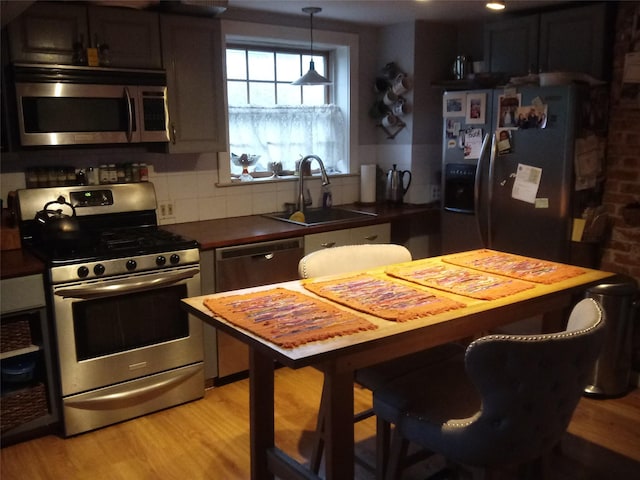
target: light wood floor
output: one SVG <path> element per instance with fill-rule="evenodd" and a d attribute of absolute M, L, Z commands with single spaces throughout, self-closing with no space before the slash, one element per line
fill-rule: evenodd
<path fill-rule="evenodd" d="M 68 439 L 51 435 L 1 449 L 1 480 L 43 479 L 148 480 L 249 479 L 248 380 L 241 381 L 208 390 L 204 399 Z M 637 478 L 640 471 L 640 390 L 636 389 L 622 398 L 605 400 L 583 399 L 562 445 L 562 454 L 553 458 L 554 479 L 616 479 Z M 278 446 L 300 461 L 307 459 L 320 394 L 322 377 L 318 372 L 310 368 L 293 371 L 282 367 L 276 373 L 276 441 Z M 356 425 L 356 455 L 361 459 L 356 467 L 356 479 L 361 480 L 373 479 L 373 473 L 360 463 L 374 464 L 374 439 L 375 421 L 371 418 Z M 363 408 L 370 404 L 370 393 L 355 387 L 356 408 Z M 417 467 L 407 473 L 406 478 L 424 480 L 428 466 Z"/>

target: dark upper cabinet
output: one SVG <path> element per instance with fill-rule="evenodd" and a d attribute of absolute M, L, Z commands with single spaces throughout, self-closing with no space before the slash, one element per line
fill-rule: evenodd
<path fill-rule="evenodd" d="M 164 67 L 167 73 L 167 83 L 171 137 L 169 148 L 169 153 L 191 153 L 227 151 L 227 130 L 225 118 L 225 95 L 226 89 L 223 77 L 222 42 L 220 21 L 215 19 L 162 14 L 161 19 L 162 51 Z"/>
<path fill-rule="evenodd" d="M 46 2 L 36 2 L 7 26 L 9 35 L 10 57 L 12 62 L 35 63 L 70 64 L 73 53 L 73 44 L 81 39 L 86 43 L 89 37 L 88 22 L 86 8 L 79 5 L 68 5 Z"/>
<path fill-rule="evenodd" d="M 92 46 L 99 44 L 108 44 L 111 66 L 133 68 L 162 68 L 160 41 L 160 34 L 159 15 L 153 12 L 116 8 L 89 7 L 88 12 Z"/>
<path fill-rule="evenodd" d="M 493 23 L 485 25 L 484 57 L 485 67 L 491 72 L 505 73 L 509 75 L 523 75 L 529 72 L 537 72 L 538 66 L 538 39 L 539 19 L 538 15 L 520 17 Z"/>
<path fill-rule="evenodd" d="M 607 79 L 610 66 L 607 61 L 610 56 L 611 7 L 610 2 L 599 2 L 584 6 L 544 12 L 539 14 L 523 16 L 485 25 L 484 59 L 489 70 L 514 75 L 523 75 L 530 73 L 557 71 L 586 73 L 598 79 Z"/>
<path fill-rule="evenodd" d="M 606 58 L 610 58 L 609 52 L 610 42 L 607 26 L 610 19 L 610 9 L 608 4 L 598 3 L 583 7 L 563 10 L 547 13 L 540 15 L 539 71 L 544 72 L 562 71 L 587 73 L 598 79 L 607 79 L 610 68 Z"/>
<path fill-rule="evenodd" d="M 8 25 L 11 62 L 27 63 L 72 64 L 74 42 L 82 41 L 85 48 L 105 44 L 109 46 L 110 67 L 141 68 L 161 68 L 162 64 L 160 49 L 159 17 L 158 13 L 126 8 L 85 6 L 76 4 L 67 4 L 55 2 L 36 2 Z"/>

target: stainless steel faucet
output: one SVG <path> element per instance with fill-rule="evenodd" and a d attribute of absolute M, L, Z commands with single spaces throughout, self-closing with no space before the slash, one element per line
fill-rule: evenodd
<path fill-rule="evenodd" d="M 299 211 L 303 212 L 306 205 L 305 201 L 304 188 L 304 166 L 310 162 L 315 159 L 318 163 L 320 167 L 322 180 L 322 185 L 325 186 L 330 184 L 330 181 L 325 169 L 323 162 L 318 156 L 314 155 L 307 155 L 300 161 L 299 168 L 299 180 L 298 203 L 297 207 Z"/>

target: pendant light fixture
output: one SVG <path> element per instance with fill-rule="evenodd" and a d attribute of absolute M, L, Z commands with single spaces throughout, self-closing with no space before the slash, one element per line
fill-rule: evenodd
<path fill-rule="evenodd" d="M 311 58 L 308 72 L 291 84 L 294 85 L 330 85 L 332 82 L 316 72 L 313 57 L 313 15 L 320 12 L 322 9 L 318 7 L 304 7 L 302 11 L 310 15 L 310 42 Z"/>

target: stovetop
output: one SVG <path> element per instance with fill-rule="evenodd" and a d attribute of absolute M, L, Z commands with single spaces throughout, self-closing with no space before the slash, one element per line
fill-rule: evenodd
<path fill-rule="evenodd" d="M 198 248 L 197 242 L 165 230 L 157 225 L 155 187 L 149 182 L 87 186 L 67 186 L 18 190 L 17 195 L 18 214 L 22 244 L 51 267 L 110 261 L 115 259 L 134 260 L 139 257 L 157 254 L 170 256 L 181 251 Z M 47 230 L 39 218 L 45 210 L 60 210 L 61 214 L 72 217 L 76 226 L 71 234 L 60 233 L 54 228 Z M 182 261 L 173 263 L 179 265 Z"/>
<path fill-rule="evenodd" d="M 199 247 L 195 240 L 188 239 L 163 229 L 157 226 L 145 226 L 109 230 L 98 232 L 84 232 L 79 239 L 71 242 L 45 242 L 37 237 L 26 241 L 26 247 L 50 267 L 120 258 L 126 258 L 158 253 L 167 253 Z"/>

